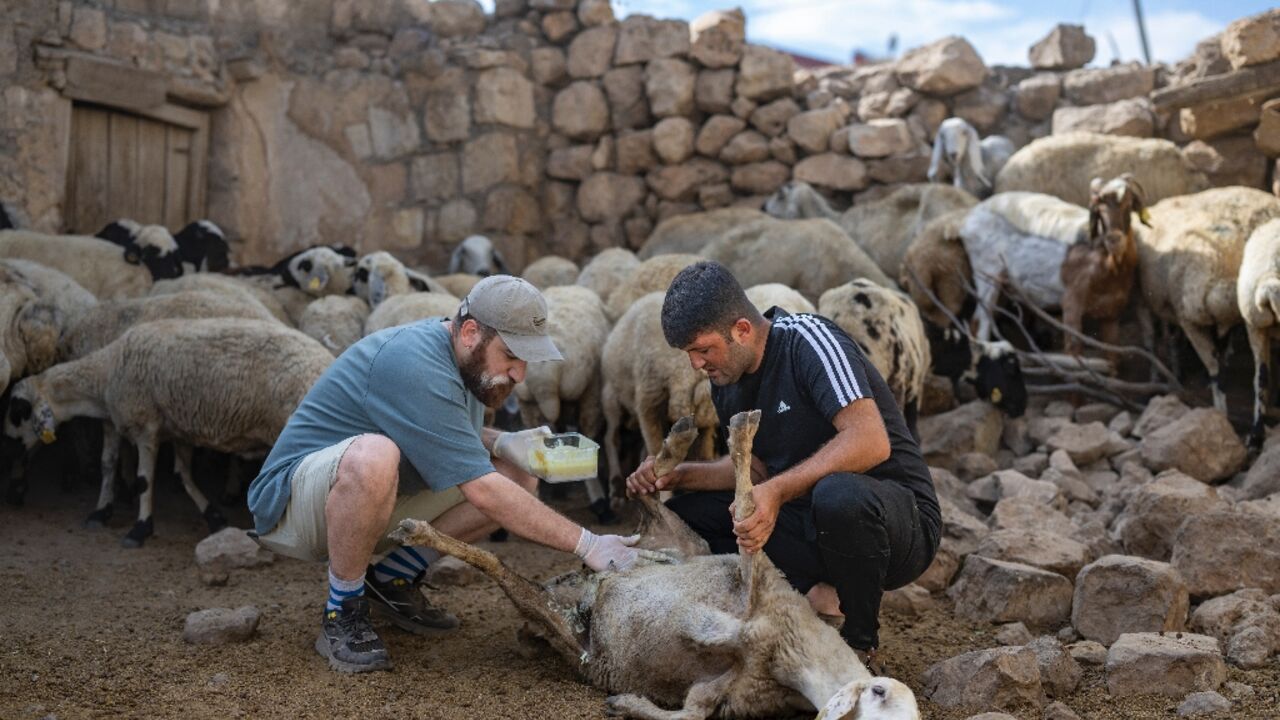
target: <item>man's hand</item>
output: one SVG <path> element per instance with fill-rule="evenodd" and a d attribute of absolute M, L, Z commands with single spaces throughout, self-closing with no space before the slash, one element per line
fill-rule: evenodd
<path fill-rule="evenodd" d="M 679 484 L 679 467 L 662 477 L 657 477 L 654 472 L 655 456 L 648 456 L 635 471 L 626 479 L 627 495 L 634 496 L 648 494 L 662 490 L 671 490 Z"/>
<path fill-rule="evenodd" d="M 755 553 L 762 549 L 773 532 L 782 502 L 774 487 L 767 482 L 753 486 L 751 492 L 755 507 L 753 514 L 739 522 L 734 522 L 734 530 L 739 547 L 749 553 Z M 732 516 L 736 503 L 729 510 Z"/>
<path fill-rule="evenodd" d="M 594 571 L 598 572 L 606 570 L 625 571 L 634 565 L 638 558 L 638 551 L 631 547 L 639 541 L 639 535 L 624 537 L 616 535 L 597 535 L 583 528 L 574 553 Z"/>
<path fill-rule="evenodd" d="M 493 443 L 493 455 L 511 462 L 523 471 L 533 474 L 529 465 L 528 456 L 529 450 L 536 443 L 553 434 L 550 428 L 546 426 L 539 427 L 515 432 L 508 432 L 500 433 Z"/>

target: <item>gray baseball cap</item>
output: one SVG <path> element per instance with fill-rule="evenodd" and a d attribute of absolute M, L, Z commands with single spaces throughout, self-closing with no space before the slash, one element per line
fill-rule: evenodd
<path fill-rule="evenodd" d="M 460 310 L 462 314 L 469 314 L 482 323 L 495 329 L 513 354 L 528 362 L 560 361 L 563 357 L 547 333 L 547 307 L 545 299 L 537 288 L 523 279 L 507 275 L 494 275 L 479 280 L 463 300 Z"/>

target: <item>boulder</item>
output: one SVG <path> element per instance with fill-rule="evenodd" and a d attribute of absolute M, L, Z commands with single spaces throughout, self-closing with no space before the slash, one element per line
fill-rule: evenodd
<path fill-rule="evenodd" d="M 639 177 L 609 172 L 597 172 L 588 177 L 579 187 L 577 193 L 577 208 L 582 219 L 591 222 L 617 221 L 631 214 L 643 201 L 647 193 L 646 185 Z"/>
<path fill-rule="evenodd" d="M 184 625 L 183 638 L 186 642 L 194 644 L 215 645 L 246 641 L 252 637 L 256 631 L 260 618 L 260 611 L 255 606 L 243 606 L 234 610 L 226 608 L 214 608 L 193 612 L 187 616 Z"/>
<path fill-rule="evenodd" d="M 549 42 L 558 44 L 563 42 L 579 30 L 578 22 L 574 13 L 565 11 L 549 12 L 542 16 L 541 28 L 544 35 Z"/>
<path fill-rule="evenodd" d="M 982 708 L 1019 709 L 1029 706 L 1037 709 L 1046 702 L 1034 651 L 1025 647 L 1003 647 L 970 652 L 938 663 L 925 670 L 922 676 L 924 697 L 945 708 L 965 707 Z"/>
<path fill-rule="evenodd" d="M 620 23 L 613 64 L 620 66 L 648 62 L 655 59 L 681 57 L 687 56 L 690 48 L 689 31 L 688 24 L 681 20 L 659 20 L 649 16 L 636 14 L 629 16 Z"/>
<path fill-rule="evenodd" d="M 691 56 L 703 66 L 710 68 L 734 67 L 742 56 L 745 40 L 745 17 L 740 7 L 729 10 L 718 10 L 705 13 L 690 23 Z"/>
<path fill-rule="evenodd" d="M 663 162 L 669 164 L 677 164 L 687 159 L 693 154 L 694 144 L 694 128 L 692 122 L 683 117 L 667 117 L 654 125 L 652 139 L 654 151 Z"/>
<path fill-rule="evenodd" d="M 195 556 L 197 564 L 202 567 L 217 563 L 228 568 L 250 568 L 272 563 L 274 559 L 274 554 L 263 548 L 252 538 L 248 535 L 248 531 L 233 527 L 227 527 L 206 537 L 196 545 Z"/>
<path fill-rule="evenodd" d="M 844 115 L 837 106 L 829 106 L 825 108 L 798 113 L 789 118 L 786 124 L 787 134 L 797 145 L 808 153 L 824 152 L 828 149 L 831 134 L 844 123 Z"/>
<path fill-rule="evenodd" d="M 1071 424 L 1071 420 L 1067 417 L 1032 416 L 1027 424 L 1027 436 L 1032 443 L 1037 446 L 1045 444 L 1049 438 L 1060 429 Z"/>
<path fill-rule="evenodd" d="M 881 604 L 882 610 L 888 610 L 900 616 L 910 618 L 917 617 L 938 604 L 930 594 L 929 590 L 915 583 L 911 583 L 903 587 L 883 593 Z"/>
<path fill-rule="evenodd" d="M 1190 516 L 1227 507 L 1212 488 L 1178 471 L 1165 471 L 1148 483 L 1135 488 L 1124 509 L 1113 524 L 1114 532 L 1120 539 L 1127 553 L 1161 561 L 1168 561 L 1172 552 L 1174 536 L 1182 522 Z"/>
<path fill-rule="evenodd" d="M 1055 701 L 1046 706 L 1042 720 L 1081 720 L 1080 716 L 1073 711 L 1064 703 Z"/>
<path fill-rule="evenodd" d="M 651 116 L 644 86 L 645 82 L 644 69 L 640 66 L 629 66 L 608 70 L 603 77 L 603 86 L 608 99 L 610 115 L 612 119 L 612 127 L 615 131 L 628 129 L 647 128 L 651 123 Z"/>
<path fill-rule="evenodd" d="M 1022 622 L 1005 624 L 995 633 L 995 639 L 1003 646 L 1021 646 L 1029 644 L 1035 639 L 1030 632 Z"/>
<path fill-rule="evenodd" d="M 1093 105 L 1110 103 L 1125 99 L 1146 96 L 1154 89 L 1155 72 L 1153 67 L 1148 67 L 1136 62 L 1103 68 L 1074 70 L 1066 74 L 1063 80 L 1063 88 L 1066 98 L 1075 105 Z"/>
<path fill-rule="evenodd" d="M 944 496 L 940 496 L 939 501 L 943 523 L 943 534 L 954 541 L 954 547 L 960 555 L 967 555 L 975 551 L 981 542 L 990 532 L 980 519 L 971 514 Z"/>
<path fill-rule="evenodd" d="M 1186 413 L 1175 421 L 1145 435 L 1141 444 L 1143 462 L 1154 471 L 1176 469 L 1203 482 L 1215 482 L 1228 478 L 1240 468 L 1246 458 L 1247 450 L 1224 413 L 1211 408 L 1199 408 Z"/>
<path fill-rule="evenodd" d="M 1107 648 L 1096 641 L 1085 640 L 1072 643 L 1067 648 L 1068 653 L 1080 664 L 1095 666 L 1100 666 L 1105 664 L 1107 653 Z"/>
<path fill-rule="evenodd" d="M 783 98 L 761 105 L 751 112 L 749 119 L 750 124 L 762 133 L 771 137 L 781 135 L 791 118 L 801 112 L 799 105 L 790 98 Z"/>
<path fill-rule="evenodd" d="M 948 587 L 959 568 L 961 561 L 961 555 L 956 550 L 954 541 L 948 538 L 943 538 L 931 564 L 921 576 L 914 582 L 932 592 L 939 592 L 944 590 Z"/>
<path fill-rule="evenodd" d="M 552 109 L 552 124 L 556 131 L 572 139 L 585 140 L 592 140 L 598 137 L 609 128 L 609 105 L 605 95 L 595 83 L 587 81 L 578 81 L 571 84 L 556 94 Z"/>
<path fill-rule="evenodd" d="M 728 180 L 728 172 L 721 164 L 712 161 L 695 157 L 679 165 L 663 166 L 649 172 L 646 176 L 646 182 L 654 193 L 664 200 L 682 202 L 692 201 L 696 198 L 700 187 Z"/>
<path fill-rule="evenodd" d="M 1247 587 L 1260 588 L 1270 593 L 1280 593 L 1280 518 L 1231 510 L 1217 510 L 1188 515 L 1173 537 L 1171 563 L 1185 579 L 1192 598 L 1203 598 L 1223 595 Z"/>
<path fill-rule="evenodd" d="M 1063 698 L 1073 693 L 1079 685 L 1083 675 L 1083 670 L 1058 639 L 1050 636 L 1043 636 L 1027 643 L 1026 647 L 1035 653 L 1037 665 L 1040 673 L 1042 687 L 1050 697 Z"/>
<path fill-rule="evenodd" d="M 1280 58 L 1280 10 L 1274 9 L 1259 14 L 1236 20 L 1228 25 L 1221 35 L 1221 45 L 1222 53 L 1235 69 L 1271 61 Z"/>
<path fill-rule="evenodd" d="M 1197 608 L 1191 619 L 1191 629 L 1215 637 L 1226 648 L 1228 661 L 1245 669 L 1255 669 L 1264 666 L 1273 654 L 1280 652 L 1280 595 L 1268 596 L 1264 590 L 1250 588 L 1206 601 Z"/>
<path fill-rule="evenodd" d="M 1209 636 L 1184 633 L 1165 635 L 1154 633 L 1127 633 L 1121 635 L 1108 651 L 1105 669 L 1108 693 L 1116 697 L 1156 694 L 1179 699 L 1190 692 L 1216 690 L 1225 679 L 1226 671 L 1217 640 Z"/>
<path fill-rule="evenodd" d="M 533 84 L 519 72 L 510 68 L 500 67 L 481 72 L 476 80 L 474 112 L 476 121 L 482 123 L 495 123 L 520 128 L 532 128 L 537 118 L 535 109 Z"/>
<path fill-rule="evenodd" d="M 1025 79 L 1018 83 L 1015 87 L 1013 98 L 1014 109 L 1021 115 L 1029 120 L 1038 121 L 1046 119 L 1052 115 L 1061 91 L 1061 81 L 1058 75 L 1048 73 L 1041 73 Z"/>
<path fill-rule="evenodd" d="M 713 70 L 704 70 L 699 71 L 695 84 L 695 103 L 697 108 L 706 113 L 728 113 L 732 111 L 734 100 L 734 88 L 736 80 L 736 73 L 733 69 Z"/>
<path fill-rule="evenodd" d="M 967 496 L 975 502 L 989 506 L 996 505 L 1001 499 L 1024 496 L 1059 510 L 1066 511 L 1067 503 L 1059 488 L 1051 482 L 1031 479 L 1013 470 L 1002 470 L 972 483 L 967 488 Z"/>
<path fill-rule="evenodd" d="M 1280 155 L 1280 97 L 1263 102 L 1259 112 L 1259 123 L 1253 134 L 1255 142 L 1259 150 L 1269 157 L 1274 158 Z"/>
<path fill-rule="evenodd" d="M 1214 715 L 1228 711 L 1232 706 L 1231 702 L 1217 692 L 1196 692 L 1188 695 L 1177 707 L 1177 714 L 1181 717 L 1194 717 Z"/>
<path fill-rule="evenodd" d="M 863 189 L 868 185 L 866 166 L 856 158 L 828 152 L 811 156 L 801 161 L 794 167 L 793 176 L 814 186 L 844 191 L 854 191 Z"/>
<path fill-rule="evenodd" d="M 485 30 L 486 20 L 484 11 L 480 4 L 474 0 L 438 0 L 432 3 L 430 17 L 431 30 L 441 37 L 449 38 L 474 36 Z"/>
<path fill-rule="evenodd" d="M 719 159 L 731 165 L 737 165 L 763 161 L 769 157 L 768 139 L 763 135 L 753 130 L 745 130 L 732 137 L 720 152 Z"/>
<path fill-rule="evenodd" d="M 1184 156 L 1192 166 L 1205 173 L 1212 187 L 1237 185 L 1263 189 L 1269 163 L 1266 155 L 1260 152 L 1249 134 L 1237 135 L 1233 134 L 1205 141 L 1199 140 L 1192 141 L 1184 149 Z"/>
<path fill-rule="evenodd" d="M 949 96 L 978 86 L 986 76 L 987 69 L 980 56 L 968 41 L 959 36 L 950 36 L 908 52 L 897 62 L 896 77 L 904 85 L 920 92 L 938 96 Z"/>
<path fill-rule="evenodd" d="M 953 99 L 953 114 L 965 120 L 975 127 L 982 134 L 988 134 L 996 131 L 1009 106 L 1009 96 L 1002 90 L 989 84 L 984 84 L 973 89 L 956 95 Z"/>
<path fill-rule="evenodd" d="M 694 88 L 696 80 L 696 72 L 689 63 L 676 59 L 665 58 L 651 61 L 646 67 L 645 76 L 645 89 L 651 112 L 658 117 L 665 117 L 691 114 L 694 108 Z"/>
<path fill-rule="evenodd" d="M 967 482 L 989 475 L 999 470 L 999 466 L 994 458 L 984 453 L 972 452 L 961 455 L 956 459 L 955 468 L 955 473 L 958 477 Z"/>
<path fill-rule="evenodd" d="M 1030 477 L 1039 477 L 1049 466 L 1048 454 L 1042 452 L 1034 452 L 1015 458 L 1011 468 Z M 1007 446 L 1010 442 L 1008 429 L 1014 424 L 1006 421 L 1005 425 L 1006 429 L 1004 440 Z M 1029 447 L 1029 440 L 1022 446 Z"/>
<path fill-rule="evenodd" d="M 757 45 L 748 44 L 744 48 L 738 71 L 736 86 L 736 94 L 754 101 L 770 100 L 778 97 L 789 96 L 793 88 L 795 67 L 793 58 L 787 53 Z"/>
<path fill-rule="evenodd" d="M 1119 413 L 1113 417 L 1107 424 L 1108 428 L 1123 437 L 1131 434 L 1135 425 L 1135 419 L 1131 413 L 1127 410 Z"/>
<path fill-rule="evenodd" d="M 1060 107 L 1053 112 L 1052 134 L 1060 134 L 1078 131 L 1132 137 L 1153 137 L 1157 120 L 1150 102 L 1147 98 L 1130 98 L 1112 103 L 1079 107 Z"/>
<path fill-rule="evenodd" d="M 1031 496 L 1014 496 L 998 500 L 987 522 L 992 530 L 1038 530 L 1069 538 L 1076 528 L 1075 524 L 1063 513 Z"/>
<path fill-rule="evenodd" d="M 1133 632 L 1179 631 L 1184 629 L 1189 605 L 1187 587 L 1180 574 L 1169 564 L 1132 556 L 1108 555 L 1086 566 L 1077 576 L 1072 611 L 1072 624 L 1083 637 L 1108 646 L 1122 634 Z"/>
<path fill-rule="evenodd" d="M 618 33 L 617 27 L 610 25 L 603 25 L 590 28 L 578 34 L 569 45 L 566 66 L 568 74 L 575 79 L 580 79 L 601 77 L 610 68 Z"/>
<path fill-rule="evenodd" d="M 1085 33 L 1083 25 L 1057 24 L 1048 35 L 1031 46 L 1028 53 L 1031 66 L 1036 69 L 1049 70 L 1073 70 L 1082 67 L 1093 60 L 1095 52 L 1095 43 L 1093 38 Z"/>
<path fill-rule="evenodd" d="M 1067 537 L 1038 529 L 1010 529 L 993 531 L 982 539 L 975 552 L 984 557 L 1027 565 L 1060 574 L 1068 578 L 1074 578 L 1091 558 L 1088 547 Z"/>
<path fill-rule="evenodd" d="M 596 147 L 592 145 L 575 145 L 551 151 L 548 156 L 546 169 L 547 175 L 553 178 L 568 180 L 585 180 L 594 170 L 592 159 Z"/>
<path fill-rule="evenodd" d="M 906 121 L 895 118 L 885 118 L 852 125 L 847 129 L 849 151 L 856 156 L 866 158 L 878 158 L 908 153 L 916 148 L 916 142 L 910 132 Z"/>
<path fill-rule="evenodd" d="M 1189 412 L 1190 408 L 1186 405 L 1175 395 L 1153 397 L 1137 419 L 1131 432 L 1134 437 L 1141 438 L 1147 434 L 1173 422 Z"/>
<path fill-rule="evenodd" d="M 1242 96 L 1207 102 L 1180 109 L 1178 113 L 1178 125 L 1184 135 L 1197 139 L 1209 139 L 1259 124 L 1264 102 L 1269 94 Z"/>
<path fill-rule="evenodd" d="M 1129 444 L 1117 434 L 1111 431 L 1102 422 L 1092 422 L 1084 425 L 1070 424 L 1061 427 L 1048 438 L 1045 443 L 1051 451 L 1063 450 L 1077 466 L 1089 464 L 1125 450 L 1129 448 Z"/>
<path fill-rule="evenodd" d="M 746 122 L 731 115 L 719 114 L 708 118 L 703 124 L 696 137 L 695 144 L 695 150 L 700 154 L 710 157 L 717 157 L 732 138 L 746 128 Z"/>
<path fill-rule="evenodd" d="M 577 6 L 577 16 L 580 23 L 585 27 L 593 27 L 614 22 L 615 17 L 609 0 L 583 0 Z"/>
<path fill-rule="evenodd" d="M 783 185 L 791 176 L 791 168 L 784 164 L 775 160 L 763 161 L 736 166 L 733 170 L 730 177 L 730 185 L 734 190 L 751 195 L 770 195 Z"/>
<path fill-rule="evenodd" d="M 955 457 L 970 452 L 982 452 L 992 456 L 998 450 L 1004 423 L 1003 416 L 999 410 L 987 402 L 978 400 L 960 406 L 953 410 L 936 415 L 920 418 L 918 424 L 921 440 L 921 449 L 929 465 L 947 468 L 953 467 Z"/>
<path fill-rule="evenodd" d="M 1248 500 L 1265 498 L 1280 492 L 1280 440 L 1274 440 L 1265 444 L 1261 452 L 1247 472 L 1242 487 L 1242 498 Z"/>
<path fill-rule="evenodd" d="M 955 612 L 958 617 L 975 622 L 1022 622 L 1029 627 L 1055 627 L 1066 622 L 1070 617 L 1072 589 L 1071 581 L 1061 575 L 1029 566 L 970 555 L 948 594 L 956 602 Z"/>

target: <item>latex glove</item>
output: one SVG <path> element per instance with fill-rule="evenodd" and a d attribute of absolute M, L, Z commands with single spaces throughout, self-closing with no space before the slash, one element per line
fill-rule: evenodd
<path fill-rule="evenodd" d="M 640 553 L 632 547 L 639 541 L 639 535 L 624 537 L 616 535 L 597 535 L 583 528 L 574 552 L 588 567 L 597 572 L 607 570 L 624 571 L 635 565 Z"/>
<path fill-rule="evenodd" d="M 529 450 L 544 439 L 553 434 L 550 428 L 544 425 L 536 428 L 513 432 L 506 432 L 499 434 L 494 443 L 493 450 L 493 455 L 511 462 L 523 471 L 534 474 L 529 465 Z"/>

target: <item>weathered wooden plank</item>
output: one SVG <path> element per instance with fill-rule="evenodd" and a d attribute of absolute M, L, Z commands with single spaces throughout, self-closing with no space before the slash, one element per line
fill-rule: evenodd
<path fill-rule="evenodd" d="M 83 56 L 72 56 L 67 59 L 66 73 L 67 81 L 62 93 L 74 99 L 126 109 L 146 110 L 165 104 L 167 83 L 166 77 L 160 73 Z"/>
<path fill-rule="evenodd" d="M 169 125 L 167 129 L 167 151 L 164 218 L 165 225 L 173 229 L 181 228 L 188 222 L 190 214 L 188 203 L 190 195 L 190 175 L 191 131 Z"/>
<path fill-rule="evenodd" d="M 136 219 L 138 192 L 138 176 L 139 118 L 122 113 L 110 113 L 109 179 L 107 185 L 107 210 L 110 215 L 109 221 L 123 217 Z"/>
<path fill-rule="evenodd" d="M 1156 109 L 1168 109 L 1185 107 L 1215 101 L 1226 100 L 1240 96 L 1267 91 L 1280 92 L 1280 60 L 1278 60 L 1222 74 L 1208 77 L 1179 86 L 1160 89 L 1151 94 L 1151 100 Z"/>
<path fill-rule="evenodd" d="M 73 145 L 68 182 L 69 186 L 67 219 L 68 231 L 80 233 L 92 233 L 101 228 L 108 214 L 107 186 L 109 181 L 109 112 L 100 109 L 78 106 L 73 109 L 72 135 Z"/>
<path fill-rule="evenodd" d="M 135 219 L 141 222 L 151 224 L 162 224 L 166 223 L 165 210 L 165 201 L 167 166 L 167 126 L 163 123 L 153 120 L 141 119 L 139 123 L 138 165 L 136 213 Z"/>

